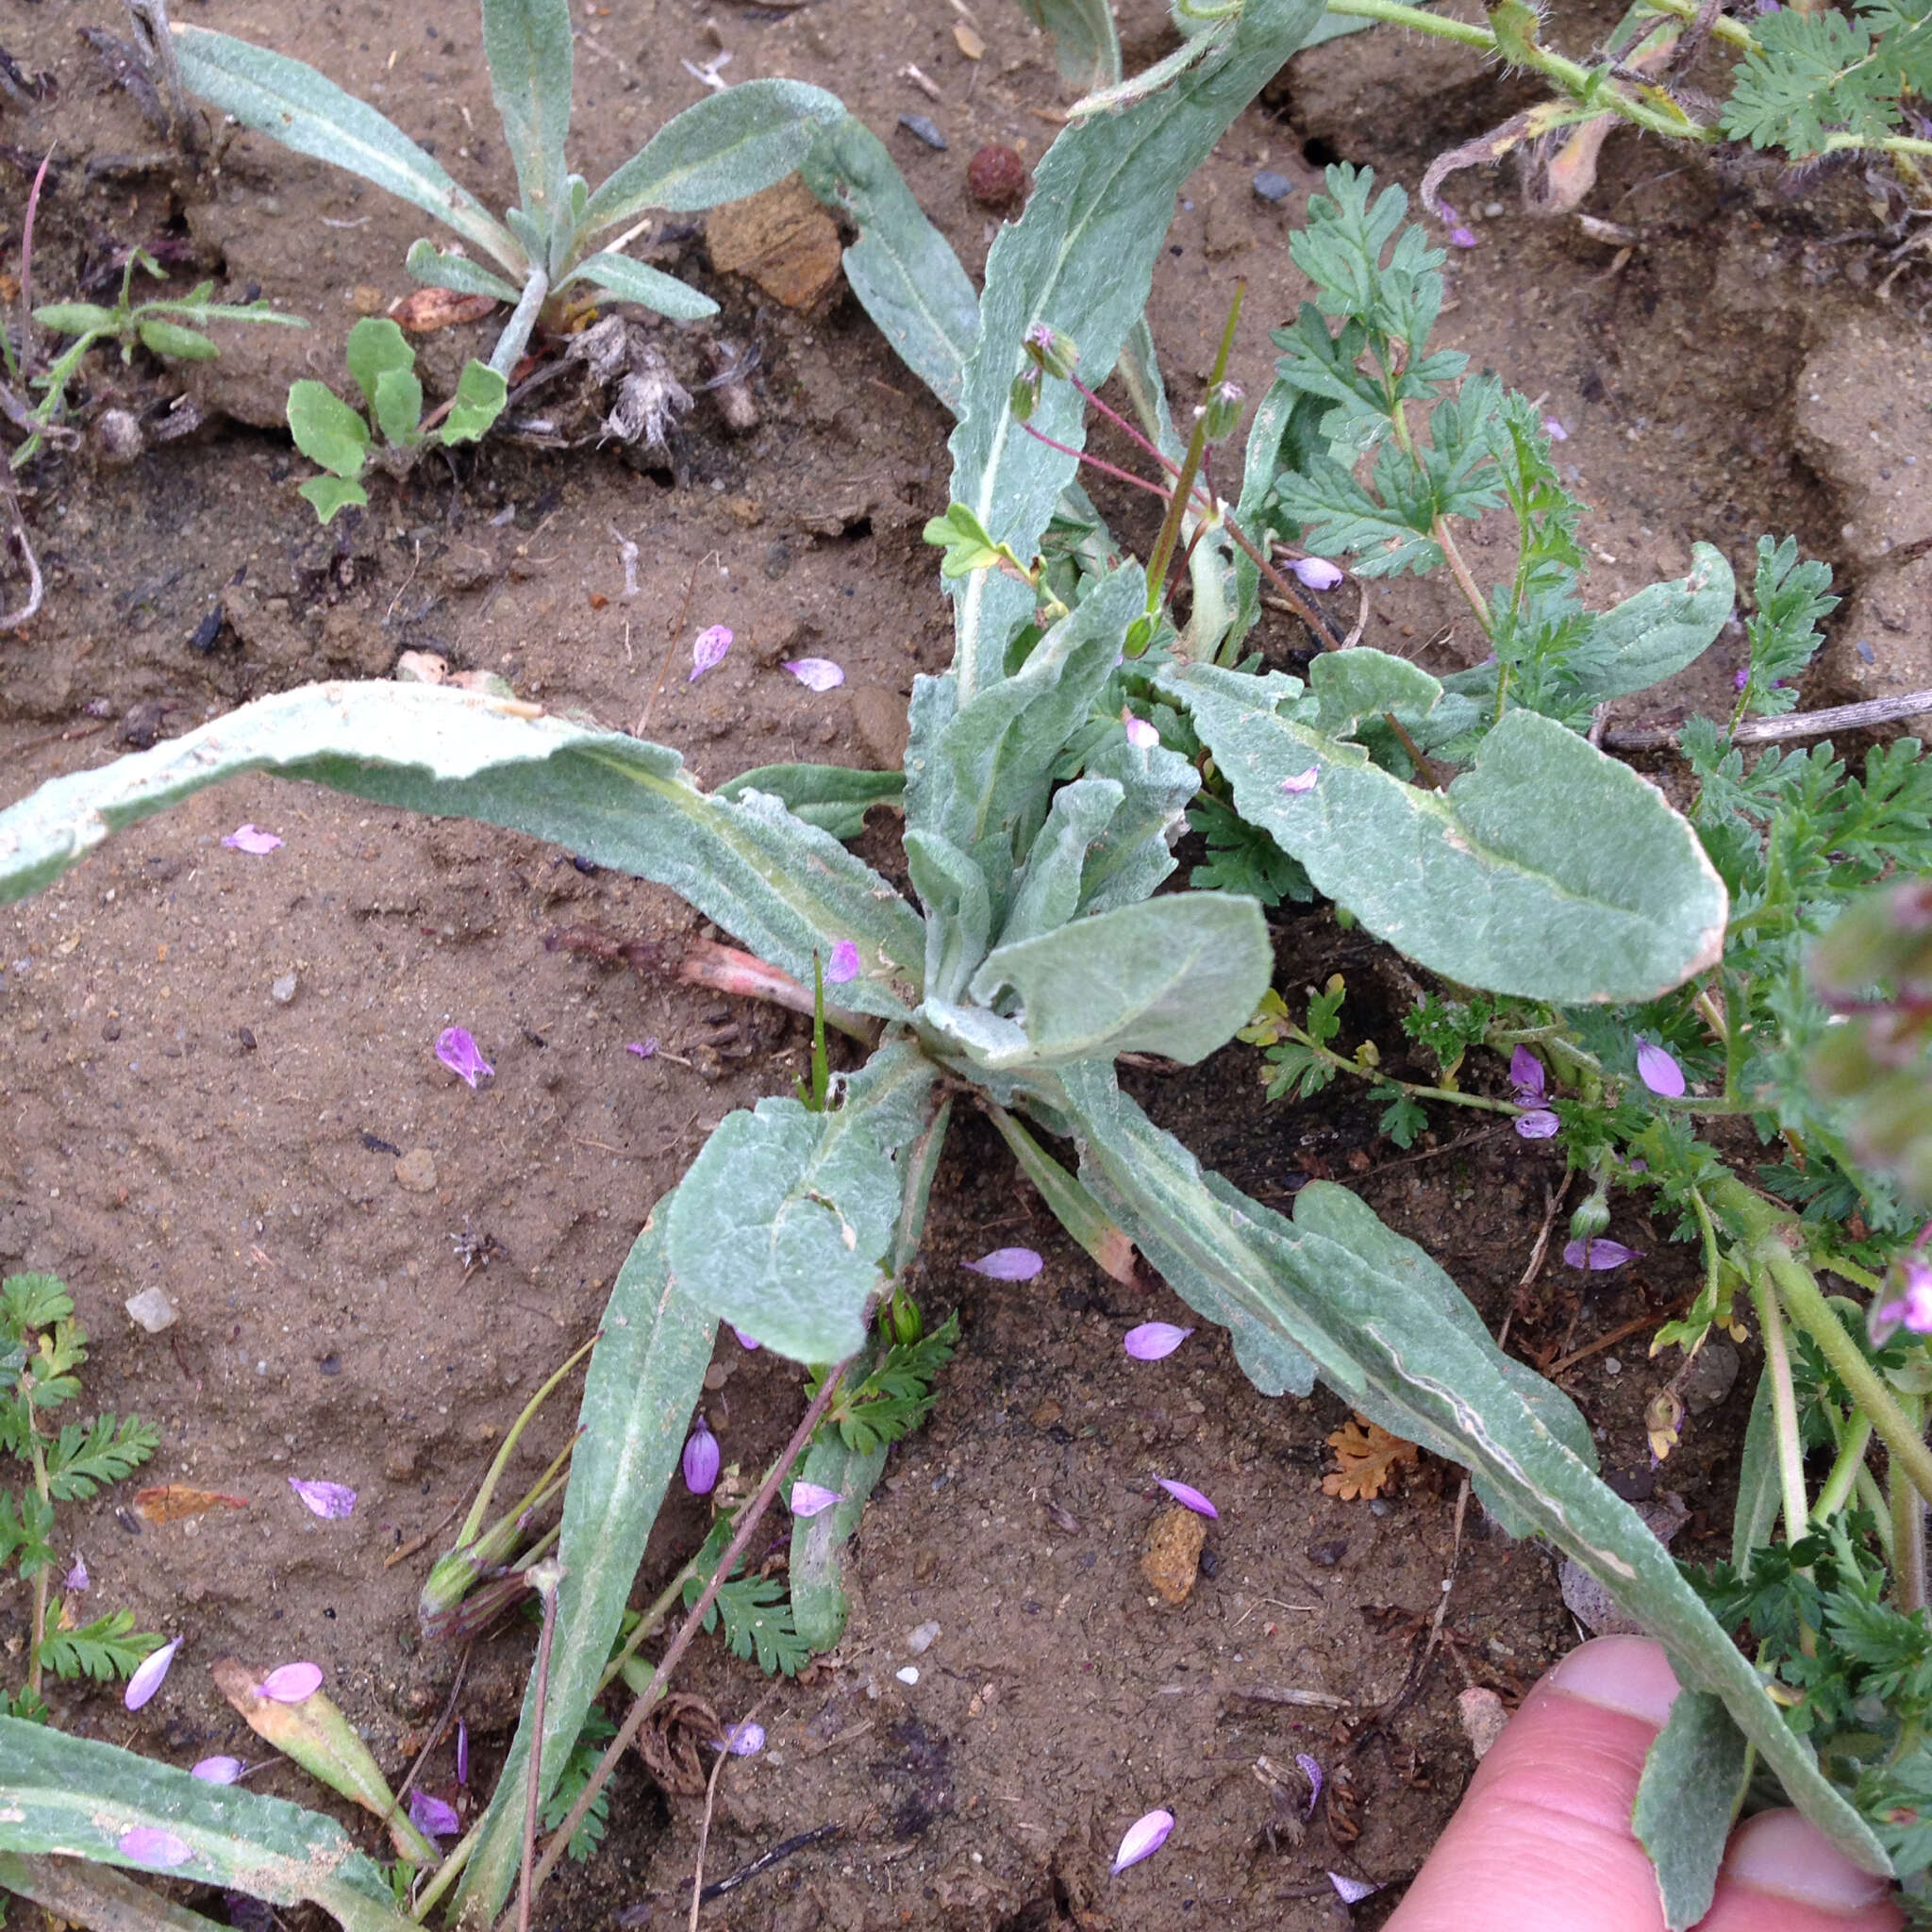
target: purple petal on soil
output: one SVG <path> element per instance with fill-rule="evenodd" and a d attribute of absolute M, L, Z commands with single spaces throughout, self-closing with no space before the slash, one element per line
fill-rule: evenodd
<path fill-rule="evenodd" d="M 741 1346 L 748 1351 L 757 1351 L 761 1347 L 761 1343 L 735 1325 L 731 1324 L 734 1335 Z"/>
<path fill-rule="evenodd" d="M 1295 560 L 1290 566 L 1292 575 L 1306 587 L 1320 591 L 1331 590 L 1342 583 L 1345 573 L 1331 560 L 1310 557 Z"/>
<path fill-rule="evenodd" d="M 156 1694 L 168 1674 L 175 1657 L 184 1640 L 178 1637 L 145 1657 L 132 1674 L 124 1694 L 125 1707 L 131 1711 L 141 1709 Z"/>
<path fill-rule="evenodd" d="M 717 1440 L 701 1416 L 687 1441 L 682 1457 L 682 1472 L 687 1488 L 694 1495 L 708 1495 L 717 1483 L 722 1457 Z"/>
<path fill-rule="evenodd" d="M 1128 742 L 1137 749 L 1151 750 L 1159 743 L 1159 733 L 1152 724 L 1128 712 L 1123 712 L 1123 724 Z"/>
<path fill-rule="evenodd" d="M 1330 1871 L 1327 1875 L 1335 1890 L 1344 1904 L 1351 1905 L 1362 1901 L 1379 1890 L 1378 1885 L 1356 1879 Z"/>
<path fill-rule="evenodd" d="M 284 841 L 281 838 L 250 823 L 242 824 L 233 833 L 223 838 L 220 842 L 225 847 L 256 856 L 265 855 L 282 846 Z"/>
<path fill-rule="evenodd" d="M 835 943 L 824 972 L 826 983 L 837 985 L 848 983 L 858 975 L 860 968 L 860 958 L 856 943 L 848 940 Z"/>
<path fill-rule="evenodd" d="M 723 1740 L 717 1740 L 719 1748 L 734 1756 L 741 1757 L 753 1755 L 762 1749 L 766 1741 L 766 1733 L 763 1726 L 755 1722 L 746 1721 L 730 1727 Z"/>
<path fill-rule="evenodd" d="M 1532 1109 L 1517 1117 L 1514 1123 L 1515 1133 L 1526 1140 L 1544 1140 L 1554 1137 L 1560 1129 L 1560 1120 L 1555 1112 L 1545 1108 Z"/>
<path fill-rule="evenodd" d="M 241 1760 L 227 1756 L 214 1756 L 200 1760 L 192 1767 L 191 1775 L 209 1784 L 227 1785 L 238 1781 L 245 1768 Z"/>
<path fill-rule="evenodd" d="M 1447 239 L 1455 246 L 1467 249 L 1473 249 L 1478 245 L 1477 238 L 1467 226 L 1459 225 L 1449 229 Z"/>
<path fill-rule="evenodd" d="M 1635 1052 L 1639 1077 L 1651 1091 L 1664 1097 L 1681 1097 L 1686 1091 L 1686 1083 L 1682 1069 L 1673 1056 L 1662 1047 L 1647 1041 L 1640 1041 Z"/>
<path fill-rule="evenodd" d="M 434 1838 L 457 1835 L 461 1829 L 460 1818 L 455 1808 L 446 1802 L 422 1790 L 411 1792 L 408 1807 L 410 1821 L 425 1837 Z"/>
<path fill-rule="evenodd" d="M 83 1557 L 77 1554 L 72 1567 L 63 1579 L 63 1586 L 67 1591 L 78 1593 L 87 1591 L 90 1587 L 90 1577 Z"/>
<path fill-rule="evenodd" d="M 715 624 L 698 632 L 692 647 L 692 669 L 687 681 L 694 681 L 721 662 L 733 643 L 734 632 L 727 626 Z"/>
<path fill-rule="evenodd" d="M 1543 425 L 1546 435 L 1554 441 L 1568 441 L 1569 433 L 1558 418 L 1553 415 L 1543 418 Z"/>
<path fill-rule="evenodd" d="M 272 1701 L 292 1705 L 303 1702 L 321 1689 L 324 1675 L 321 1666 L 309 1661 L 300 1661 L 281 1666 L 269 1674 L 258 1687 L 258 1694 Z"/>
<path fill-rule="evenodd" d="M 1299 1753 L 1294 1755 L 1296 1764 L 1309 1783 L 1310 1792 L 1305 1815 L 1311 1817 L 1324 1784 L 1324 1774 L 1321 1763 L 1310 1755 Z"/>
<path fill-rule="evenodd" d="M 1511 1054 L 1509 1074 L 1515 1097 L 1524 1104 L 1541 1099 L 1545 1091 L 1545 1074 L 1541 1061 L 1529 1047 L 1519 1043 Z"/>
<path fill-rule="evenodd" d="M 649 1058 L 658 1054 L 659 1043 L 656 1037 L 651 1037 L 641 1041 L 626 1043 L 625 1051 L 641 1058 Z"/>
<path fill-rule="evenodd" d="M 1023 1247 L 999 1248 L 974 1260 L 961 1263 L 962 1268 L 991 1279 L 1003 1281 L 1020 1281 L 1031 1279 L 1041 1272 L 1043 1266 L 1042 1258 L 1036 1251 Z"/>
<path fill-rule="evenodd" d="M 303 1504 L 316 1516 L 328 1520 L 346 1518 L 353 1512 L 358 1499 L 356 1491 L 344 1485 L 329 1481 L 291 1478 L 290 1485 Z"/>
<path fill-rule="evenodd" d="M 459 1719 L 456 1753 L 456 1766 L 458 1784 L 465 1787 L 469 1781 L 469 1743 L 466 1722 Z"/>
<path fill-rule="evenodd" d="M 483 1057 L 474 1038 L 466 1028 L 451 1026 L 439 1035 L 435 1048 L 437 1058 L 475 1090 L 480 1074 L 493 1074 L 494 1069 Z"/>
<path fill-rule="evenodd" d="M 1123 1838 L 1110 1871 L 1114 1875 L 1150 1857 L 1161 1847 L 1174 1829 L 1175 1822 L 1172 1813 L 1164 1809 L 1157 1809 L 1147 1813 L 1131 1825 Z"/>
<path fill-rule="evenodd" d="M 195 1855 L 192 1846 L 171 1832 L 158 1826 L 136 1826 L 123 1833 L 117 1842 L 121 1855 L 140 1864 L 163 1869 L 177 1867 L 190 1861 Z"/>
<path fill-rule="evenodd" d="M 816 657 L 784 661 L 783 668 L 813 692 L 824 692 L 842 685 L 846 678 L 841 667 L 833 661 Z"/>
<path fill-rule="evenodd" d="M 1156 1479 L 1159 1486 L 1185 1507 L 1206 1517 L 1218 1520 L 1218 1509 L 1204 1493 L 1185 1483 L 1163 1477 Z"/>
<path fill-rule="evenodd" d="M 1191 1327 L 1182 1327 L 1163 1322 L 1148 1322 L 1130 1329 L 1124 1338 L 1124 1347 L 1128 1356 L 1138 1360 L 1149 1361 L 1161 1359 L 1173 1354 L 1194 1330 Z"/>
<path fill-rule="evenodd" d="M 1563 1248 L 1563 1258 L 1567 1266 L 1593 1271 L 1603 1271 L 1613 1269 L 1640 1257 L 1641 1253 L 1616 1241 L 1600 1237 L 1589 1241 L 1573 1240 Z"/>
<path fill-rule="evenodd" d="M 1280 781 L 1278 789 L 1284 793 L 1294 794 L 1305 793 L 1315 790 L 1319 777 L 1319 767 L 1310 767 L 1302 773 L 1289 776 Z"/>
<path fill-rule="evenodd" d="M 799 1481 L 792 1484 L 789 1497 L 789 1507 L 795 1517 L 808 1519 L 844 1500 L 840 1492 L 810 1482 Z"/>

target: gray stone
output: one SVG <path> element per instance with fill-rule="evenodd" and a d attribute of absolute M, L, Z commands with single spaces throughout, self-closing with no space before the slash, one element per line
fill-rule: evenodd
<path fill-rule="evenodd" d="M 1253 190 L 1257 197 L 1272 203 L 1281 203 L 1295 192 L 1295 184 L 1288 177 L 1276 172 L 1265 169 L 1257 172 L 1253 178 Z"/>
<path fill-rule="evenodd" d="M 947 139 L 932 120 L 924 114 L 909 113 L 899 116 L 899 125 L 925 145 L 937 151 L 945 151 L 949 144 Z"/>

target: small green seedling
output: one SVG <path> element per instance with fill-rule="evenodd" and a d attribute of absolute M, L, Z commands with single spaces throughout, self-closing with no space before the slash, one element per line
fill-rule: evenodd
<path fill-rule="evenodd" d="M 70 1615 L 72 1603 L 86 1588 L 84 1565 L 71 1569 L 60 1612 L 49 1628 L 49 1583 L 56 1570 L 55 1505 L 87 1499 L 147 1461 L 158 1444 L 158 1430 L 135 1416 L 98 1415 L 91 1424 L 68 1423 L 50 1434 L 45 1418 L 79 1394 L 78 1368 L 87 1360 L 87 1333 L 74 1318 L 74 1304 L 62 1282 L 48 1274 L 21 1274 L 0 1282 L 0 1450 L 30 1467 L 30 1477 L 20 1491 L 0 1487 L 0 1571 L 9 1564 L 34 1592 L 26 1682 L 17 1694 L 0 1690 L 0 1714 L 45 1721 L 41 1690 L 47 1671 L 61 1679 L 120 1680 L 162 1641 L 157 1634 L 134 1631 L 132 1613 L 118 1609 L 79 1624 Z"/>
<path fill-rule="evenodd" d="M 474 358 L 464 366 L 452 400 L 425 418 L 423 387 L 415 372 L 415 355 L 399 326 L 387 317 L 362 319 L 350 331 L 345 358 L 371 412 L 367 420 L 319 381 L 305 378 L 291 385 L 287 405 L 288 423 L 298 449 L 325 471 L 299 487 L 325 525 L 344 507 L 367 505 L 368 497 L 360 480 L 371 462 L 402 476 L 425 451 L 436 445 L 473 442 L 483 437 L 505 407 L 508 387 L 502 375 Z"/>
<path fill-rule="evenodd" d="M 214 302 L 212 281 L 200 282 L 184 296 L 132 302 L 132 279 L 137 268 L 158 280 L 168 274 L 149 253 L 137 248 L 127 257 L 118 301 L 111 307 L 81 302 L 47 304 L 34 309 L 34 320 L 40 326 L 74 339 L 32 386 L 42 392 L 31 414 L 36 426 L 10 457 L 11 467 L 18 471 L 33 458 L 66 415 L 67 392 L 88 354 L 101 342 L 118 341 L 125 363 L 138 344 L 165 359 L 180 361 L 210 360 L 218 357 L 218 346 L 202 329 L 214 322 L 253 322 L 301 327 L 308 325 L 300 318 L 279 313 L 265 299 L 240 305 Z M 5 356 L 10 372 L 18 374 L 10 347 Z"/>

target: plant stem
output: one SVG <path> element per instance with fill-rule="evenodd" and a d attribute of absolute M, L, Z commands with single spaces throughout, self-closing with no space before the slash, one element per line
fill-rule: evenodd
<path fill-rule="evenodd" d="M 1811 1511 L 1811 1522 L 1822 1525 L 1843 1507 L 1864 1465 L 1864 1458 L 1874 1432 L 1870 1417 L 1857 1411 L 1849 1421 L 1836 1458 Z"/>
<path fill-rule="evenodd" d="M 1354 1060 L 1338 1054 L 1298 1027 L 1291 1026 L 1284 1037 L 1308 1049 L 1321 1062 L 1362 1079 L 1398 1088 L 1406 1096 L 1418 1100 L 1434 1100 L 1498 1113 L 1513 1118 L 1530 1110 L 1514 1102 L 1404 1081 L 1374 1068 L 1363 1068 Z"/>
<path fill-rule="evenodd" d="M 1105 402 L 1098 394 L 1073 375 L 1068 378 L 1071 385 L 1093 408 L 1108 420 L 1172 476 L 1179 475 L 1179 468 L 1150 439 Z"/>
<path fill-rule="evenodd" d="M 1048 447 L 1073 458 L 1078 462 L 1114 479 L 1158 496 L 1165 502 L 1171 501 L 1171 491 L 1106 460 L 1059 441 L 1036 429 L 1029 422 L 1021 425 L 1029 435 Z"/>
<path fill-rule="evenodd" d="M 529 1751 L 517 1919 L 518 1932 L 531 1932 L 532 1874 L 541 1784 L 541 1740 L 547 1696 L 549 1669 L 556 1626 L 562 1565 L 553 1562 L 545 1565 L 538 1583 L 543 1601 L 543 1623 L 537 1655 L 534 1705 L 534 1735 L 538 1744 Z"/>
<path fill-rule="evenodd" d="M 1922 1609 L 1926 1602 L 1925 1522 L 1925 1500 L 1895 1466 L 1889 1475 L 1889 1498 L 1892 1535 L 1891 1563 L 1893 1598 L 1897 1609 L 1908 1616 Z"/>
<path fill-rule="evenodd" d="M 1776 1300 L 1759 1273 L 1750 1283 L 1762 1334 L 1766 1358 L 1764 1374 L 1771 1379 L 1779 1473 L 1788 1543 L 1795 1544 L 1805 1535 L 1810 1517 L 1805 1484 L 1802 1446 L 1790 1367 L 1782 1316 Z"/>
<path fill-rule="evenodd" d="M 1207 411 L 1205 408 L 1198 414 L 1163 522 L 1147 566 L 1148 615 L 1157 615 L 1164 602 L 1166 578 L 1207 443 Z M 1245 291 L 1245 283 L 1238 281 L 1209 378 L 1208 392 L 1210 400 L 1224 381 Z"/>
<path fill-rule="evenodd" d="M 843 1378 L 848 1362 L 841 1362 L 827 1375 L 789 1442 L 739 1519 L 735 1533 L 698 1599 L 661 1658 L 645 1691 L 639 1696 L 534 1869 L 530 1890 L 533 1896 L 551 1874 L 581 1822 L 656 1704 L 673 1670 L 695 1636 L 724 1581 L 729 1578 L 783 1478 L 806 1448 Z"/>
<path fill-rule="evenodd" d="M 44 1639 L 48 1588 L 52 1566 L 48 1561 L 38 1570 L 35 1576 L 28 1669 L 26 1684 L 28 1693 L 35 1702 L 40 1702 L 42 1679 L 41 1650 Z M 27 1406 L 27 1425 L 36 1491 L 44 1510 L 51 1510 L 51 1497 L 38 1415 L 29 1399 Z"/>
<path fill-rule="evenodd" d="M 507 378 L 524 354 L 542 306 L 550 291 L 549 277 L 541 268 L 532 267 L 521 297 L 492 352 L 489 365 L 494 371 Z"/>
<path fill-rule="evenodd" d="M 1485 637 L 1492 636 L 1492 620 L 1479 589 L 1448 527 L 1446 518 L 1439 513 L 1432 525 L 1432 536 L 1441 549 L 1458 587 L 1469 604 Z"/>

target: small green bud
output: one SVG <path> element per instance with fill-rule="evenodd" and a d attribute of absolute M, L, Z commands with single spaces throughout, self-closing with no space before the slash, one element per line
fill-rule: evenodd
<path fill-rule="evenodd" d="M 1024 338 L 1024 347 L 1036 365 L 1047 375 L 1065 380 L 1073 375 L 1079 362 L 1079 350 L 1072 339 L 1043 324 L 1036 324 L 1027 329 Z"/>
<path fill-rule="evenodd" d="M 1232 381 L 1224 381 L 1213 389 L 1198 413 L 1204 419 L 1207 440 L 1211 443 L 1221 442 L 1230 436 L 1239 425 L 1244 394 L 1243 387 Z"/>
<path fill-rule="evenodd" d="M 1014 417 L 1023 424 L 1030 421 L 1041 391 L 1041 373 L 1038 367 L 1030 368 L 1014 378 L 1009 394 L 1009 405 Z"/>
<path fill-rule="evenodd" d="M 908 1346 L 917 1343 L 924 1333 L 924 1318 L 918 1305 L 904 1289 L 897 1289 L 880 1310 L 879 1322 L 882 1335 L 888 1341 Z"/>
<path fill-rule="evenodd" d="M 1582 1241 L 1594 1241 L 1607 1232 L 1610 1223 L 1610 1211 L 1606 1193 L 1600 1191 L 1591 1194 L 1574 1210 L 1570 1220 L 1570 1232 L 1573 1239 Z"/>

